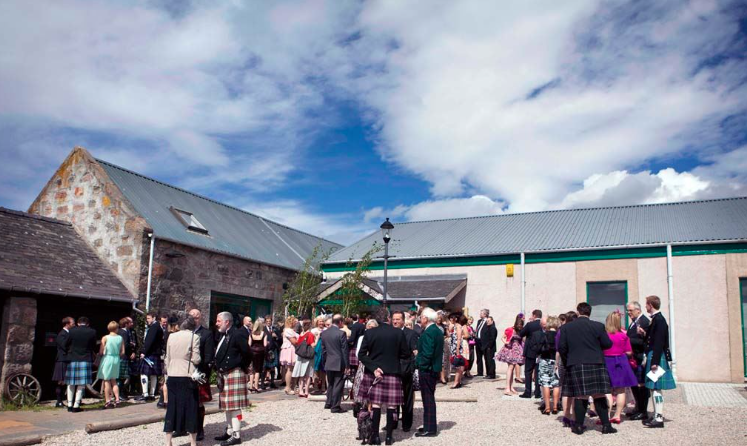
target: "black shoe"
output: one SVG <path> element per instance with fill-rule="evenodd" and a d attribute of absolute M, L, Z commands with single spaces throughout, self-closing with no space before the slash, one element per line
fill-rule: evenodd
<path fill-rule="evenodd" d="M 541 394 L 534 394 L 534 398 L 537 399 L 541 399 Z"/>
<path fill-rule="evenodd" d="M 518 396 L 521 398 L 527 398 L 525 399 L 531 398 L 531 395 L 526 393 L 523 393 Z"/>
<path fill-rule="evenodd" d="M 67 406 L 67 411 L 69 412 L 73 412 L 73 407 L 71 406 Z"/>
<path fill-rule="evenodd" d="M 437 432 L 430 432 L 425 431 L 421 432 L 416 432 L 415 435 L 417 437 L 435 437 L 437 436 Z"/>
<path fill-rule="evenodd" d="M 148 397 L 146 396 L 140 395 L 136 397 L 133 399 L 136 401 L 147 401 L 148 399 Z"/>
<path fill-rule="evenodd" d="M 237 437 L 232 436 L 230 439 L 223 441 L 220 442 L 220 446 L 228 446 L 237 445 L 241 444 L 241 439 Z"/>
<path fill-rule="evenodd" d="M 83 411 L 80 407 L 73 407 L 71 411 L 74 413 L 79 413 Z"/>
<path fill-rule="evenodd" d="M 55 406 L 53 407 L 58 408 L 64 407 L 63 403 L 58 401 L 59 402 L 56 402 Z"/>
<path fill-rule="evenodd" d="M 421 427 L 417 429 L 417 433 L 421 433 L 425 432 L 424 428 Z"/>
<path fill-rule="evenodd" d="M 329 411 L 332 413 L 346 413 L 347 411 L 348 410 L 338 407 L 337 408 L 333 408 Z"/>
<path fill-rule="evenodd" d="M 381 445 L 381 441 L 379 436 L 378 435 L 374 435 L 368 440 L 368 444 L 371 445 Z"/>
<path fill-rule="evenodd" d="M 392 445 L 394 442 L 393 438 L 391 436 L 387 436 L 385 439 L 385 445 Z"/>
<path fill-rule="evenodd" d="M 483 374 L 476 374 L 478 375 L 473 375 L 476 377 L 483 377 Z"/>
<path fill-rule="evenodd" d="M 617 429 L 616 429 L 610 425 L 606 425 L 602 427 L 602 434 L 613 434 L 618 432 Z"/>
<path fill-rule="evenodd" d="M 410 432 L 411 428 L 411 426 L 409 427 L 404 427 L 403 425 L 402 430 L 404 432 Z"/>
<path fill-rule="evenodd" d="M 216 437 L 213 438 L 217 441 L 224 441 L 228 440 L 233 437 L 225 431 L 223 435 Z"/>
<path fill-rule="evenodd" d="M 205 437 L 204 432 L 204 430 L 199 430 L 196 436 L 196 441 L 203 441 Z"/>
<path fill-rule="evenodd" d="M 571 428 L 571 430 L 572 432 L 577 435 L 582 435 L 586 429 L 585 426 L 580 426 L 576 425 Z"/>
<path fill-rule="evenodd" d="M 327 405 L 325 405 L 324 408 L 326 410 L 331 409 L 331 406 Z"/>
<path fill-rule="evenodd" d="M 643 420 L 648 418 L 647 415 L 647 414 L 640 412 L 636 412 L 629 415 L 628 414 L 628 419 L 631 420 Z"/>
<path fill-rule="evenodd" d="M 156 405 L 157 407 L 161 409 L 165 409 L 166 408 L 166 404 L 162 402 L 159 401 Z"/>
<path fill-rule="evenodd" d="M 664 428 L 664 421 L 658 421 L 654 419 L 650 421 L 652 422 L 645 425 L 648 428 Z"/>
<path fill-rule="evenodd" d="M 646 418 L 642 420 L 642 424 L 645 426 L 647 426 L 652 422 L 654 421 L 654 418 Z"/>
<path fill-rule="evenodd" d="M 491 376 L 486 376 L 485 379 L 492 379 L 492 380 L 496 379 L 496 376 L 494 375 L 489 375 Z"/>

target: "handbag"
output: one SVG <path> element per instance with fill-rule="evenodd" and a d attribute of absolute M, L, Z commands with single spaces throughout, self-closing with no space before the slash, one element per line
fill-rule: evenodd
<path fill-rule="evenodd" d="M 632 369 L 635 370 L 638 368 L 638 364 L 637 360 L 633 357 L 629 357 L 628 360 L 629 363 Z"/>
<path fill-rule="evenodd" d="M 465 359 L 460 355 L 456 355 L 458 356 L 452 356 L 450 362 L 454 367 L 461 367 L 465 366 Z"/>
<path fill-rule="evenodd" d="M 304 340 L 295 346 L 295 350 L 296 354 L 300 358 L 309 360 L 314 358 L 314 350 L 307 342 L 305 337 Z"/>

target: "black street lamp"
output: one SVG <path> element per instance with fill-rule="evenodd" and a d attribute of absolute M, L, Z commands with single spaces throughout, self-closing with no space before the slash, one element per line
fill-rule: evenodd
<path fill-rule="evenodd" d="M 388 260 L 390 257 L 388 253 L 388 245 L 391 239 L 391 236 L 394 226 L 389 220 L 389 218 L 386 218 L 386 222 L 382 223 L 380 227 L 382 232 L 383 240 L 385 244 L 385 252 L 383 257 L 384 261 L 384 272 L 383 295 L 383 303 L 384 307 L 388 309 L 387 302 L 387 274 Z"/>

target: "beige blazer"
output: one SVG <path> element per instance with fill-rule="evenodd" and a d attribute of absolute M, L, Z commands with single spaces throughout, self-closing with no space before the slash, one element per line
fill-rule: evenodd
<path fill-rule="evenodd" d="M 201 360 L 199 349 L 199 344 L 200 336 L 196 334 L 193 336 L 193 331 L 183 330 L 169 334 L 166 350 L 165 365 L 168 376 L 173 377 L 188 377 L 194 372 L 195 366 L 199 364 Z M 190 349 L 191 351 L 191 367 L 190 364 Z"/>

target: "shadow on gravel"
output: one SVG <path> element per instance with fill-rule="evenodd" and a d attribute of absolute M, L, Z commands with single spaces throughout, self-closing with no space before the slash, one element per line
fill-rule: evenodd
<path fill-rule="evenodd" d="M 258 425 L 242 426 L 241 436 L 243 440 L 252 440 L 259 439 L 273 432 L 283 431 L 280 427 L 270 424 L 256 424 Z M 221 435 L 225 429 L 225 423 L 219 422 L 205 425 L 206 439 Z"/>

